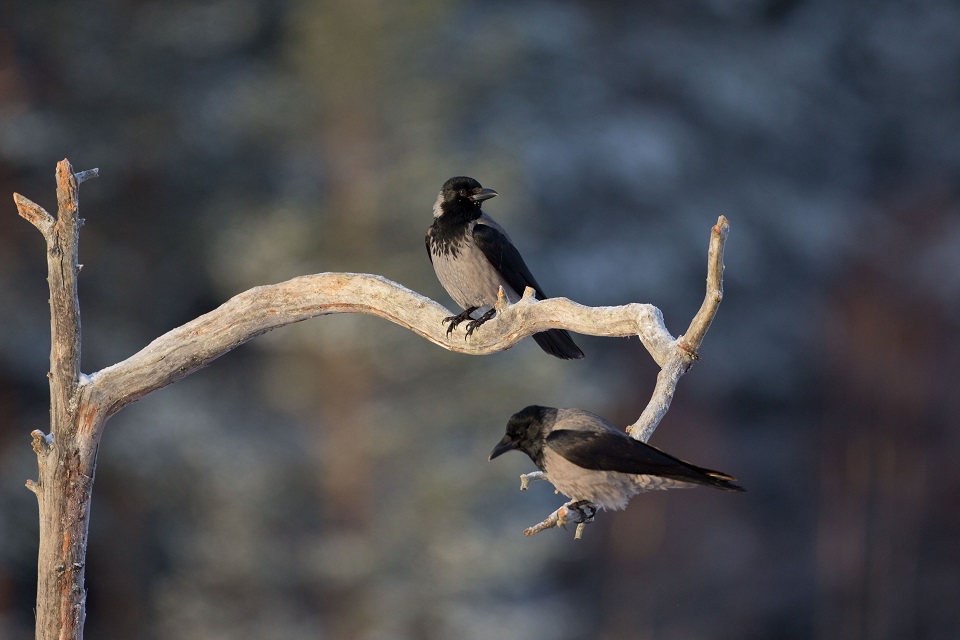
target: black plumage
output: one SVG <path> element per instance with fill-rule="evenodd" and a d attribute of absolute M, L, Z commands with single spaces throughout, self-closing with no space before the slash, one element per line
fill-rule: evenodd
<path fill-rule="evenodd" d="M 584 500 L 606 509 L 622 509 L 632 496 L 646 491 L 703 485 L 732 491 L 743 491 L 734 478 L 724 473 L 692 465 L 631 437 L 599 416 L 579 409 L 560 409 L 535 405 L 527 407 L 510 418 L 503 438 L 492 451 L 490 460 L 514 448 L 526 454 L 560 492 L 574 500 Z"/>
<path fill-rule="evenodd" d="M 447 318 L 449 335 L 461 322 L 468 321 L 465 334 L 469 334 L 495 315 L 494 307 L 500 286 L 510 304 L 519 301 L 526 287 L 534 288 L 537 299 L 544 300 L 546 296 L 504 229 L 480 209 L 483 201 L 498 195 L 496 191 L 484 188 L 471 177 L 453 177 L 444 184 L 434 205 L 434 221 L 427 231 L 425 241 L 427 251 L 439 280 L 454 301 L 464 309 L 461 314 Z M 566 330 L 552 329 L 532 336 L 545 352 L 563 359 L 579 359 L 584 355 Z"/>

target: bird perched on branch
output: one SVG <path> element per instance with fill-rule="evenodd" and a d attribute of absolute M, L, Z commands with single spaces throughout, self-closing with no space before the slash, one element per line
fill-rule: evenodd
<path fill-rule="evenodd" d="M 526 287 L 534 288 L 538 300 L 544 300 L 546 296 L 503 228 L 481 210 L 483 201 L 499 195 L 492 189 L 484 188 L 474 178 L 454 177 L 445 182 L 433 207 L 434 222 L 427 230 L 425 242 L 427 251 L 439 280 L 452 299 L 465 310 L 458 315 L 446 318 L 448 336 L 461 322 L 468 321 L 465 332 L 468 336 L 496 313 L 494 306 L 501 286 L 508 302 L 512 304 L 520 300 Z M 581 359 L 583 353 L 565 330 L 553 329 L 532 335 L 545 352 L 562 359 Z"/>
<path fill-rule="evenodd" d="M 544 407 L 535 405 L 527 407 L 509 418 L 505 435 L 490 454 L 491 460 L 510 450 L 518 450 L 528 455 L 559 492 L 574 500 L 585 501 L 602 508 L 617 510 L 624 508 L 631 497 L 642 492 L 702 485 L 732 491 L 745 491 L 730 475 L 689 464 L 631 437 L 597 415 L 578 409 Z"/>

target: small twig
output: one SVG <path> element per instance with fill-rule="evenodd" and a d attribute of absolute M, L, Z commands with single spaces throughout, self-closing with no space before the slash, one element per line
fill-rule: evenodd
<path fill-rule="evenodd" d="M 563 507 L 562 507 L 549 515 L 549 516 L 539 523 L 527 528 L 523 532 L 525 536 L 532 536 L 545 530 L 559 526 L 560 512 Z"/>
<path fill-rule="evenodd" d="M 90 179 L 95 178 L 99 176 L 99 169 L 97 168 L 83 171 L 74 174 L 75 179 L 78 185 Z"/>
<path fill-rule="evenodd" d="M 19 215 L 36 227 L 46 237 L 52 230 L 55 224 L 55 219 L 44 208 L 18 193 L 14 193 L 13 197 L 17 207 Z"/>
<path fill-rule="evenodd" d="M 711 237 L 708 252 L 708 268 L 706 294 L 703 302 L 685 334 L 679 337 L 678 341 L 683 343 L 683 349 L 692 354 L 697 354 L 706 333 L 712 323 L 723 297 L 723 275 L 724 267 L 723 256 L 725 243 L 729 234 L 730 227 L 727 219 L 721 215 L 711 231 Z"/>
<path fill-rule="evenodd" d="M 524 535 L 528 537 L 554 527 L 565 527 L 569 524 L 577 524 L 575 532 L 575 539 L 581 538 L 585 525 L 591 523 L 597 510 L 592 504 L 577 500 L 571 500 L 560 507 L 539 523 L 524 530 Z"/>
<path fill-rule="evenodd" d="M 520 490 L 523 491 L 527 490 L 530 483 L 537 481 L 546 481 L 547 479 L 543 471 L 536 471 L 525 474 L 521 474 L 520 478 L 521 482 Z"/>

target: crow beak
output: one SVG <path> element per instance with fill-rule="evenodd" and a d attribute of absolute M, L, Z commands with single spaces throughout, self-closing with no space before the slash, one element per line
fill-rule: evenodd
<path fill-rule="evenodd" d="M 505 435 L 501 440 L 494 448 L 489 457 L 490 461 L 506 452 L 517 448 L 516 443 L 511 439 L 509 435 Z"/>
<path fill-rule="evenodd" d="M 483 188 L 469 197 L 469 200 L 476 203 L 492 198 L 498 195 L 498 192 L 492 189 L 487 188 Z"/>

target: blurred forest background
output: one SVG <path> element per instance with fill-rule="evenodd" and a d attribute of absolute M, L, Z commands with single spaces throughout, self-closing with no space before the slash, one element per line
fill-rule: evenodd
<path fill-rule="evenodd" d="M 648 301 L 660 307 L 673 334 L 682 333 L 703 299 L 708 232 L 720 213 L 730 218 L 725 299 L 695 367 L 651 442 L 682 458 L 736 475 L 750 491 L 742 496 L 704 490 L 642 495 L 624 512 L 602 514 L 580 542 L 557 529 L 526 540 L 520 532 L 563 502 L 541 483 L 520 494 L 517 475 L 533 468 L 522 455 L 486 461 L 510 414 L 531 403 L 588 408 L 624 426 L 636 419 L 651 393 L 657 369 L 637 340 L 578 337 L 587 359 L 567 363 L 545 356 L 532 341 L 484 359 L 448 353 L 383 320 L 358 315 L 322 318 L 270 333 L 111 418 L 101 446 L 90 528 L 87 637 L 159 639 L 818 638 L 956 638 L 960 630 L 960 430 L 960 312 L 960 5 L 953 0 L 848 2 L 788 0 L 593 2 L 422 0 L 411 2 L 274 0 L 39 2 L 0 3 L 0 586 L 0 639 L 32 639 L 38 525 L 36 501 L 22 484 L 37 473 L 28 432 L 47 428 L 49 325 L 44 250 L 39 232 L 15 214 L 14 190 L 54 210 L 54 165 L 66 156 L 78 171 L 98 167 L 102 176 L 81 188 L 83 371 L 92 372 L 125 358 L 156 337 L 251 287 L 324 270 L 380 273 L 455 309 L 433 274 L 422 243 L 437 190 L 452 175 L 469 174 L 502 194 L 485 208 L 507 227 L 548 293 L 596 306 Z"/>

